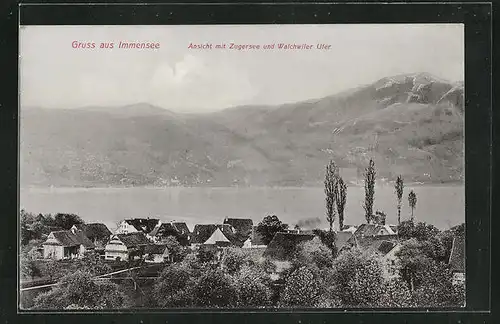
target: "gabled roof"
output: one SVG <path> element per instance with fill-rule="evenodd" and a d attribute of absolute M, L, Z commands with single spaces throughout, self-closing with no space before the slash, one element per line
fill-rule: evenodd
<path fill-rule="evenodd" d="M 355 237 L 370 236 L 376 236 L 380 235 L 378 234 L 382 229 L 388 232 L 388 234 L 395 234 L 394 232 L 389 225 L 368 224 L 361 224 L 354 233 Z"/>
<path fill-rule="evenodd" d="M 353 235 L 353 233 L 351 232 L 345 231 L 347 232 L 336 232 L 335 237 L 335 246 L 338 252 L 339 251 L 343 248 L 343 247 L 347 245 L 349 240 Z"/>
<path fill-rule="evenodd" d="M 313 239 L 316 235 L 278 232 L 275 235 L 272 240 L 268 245 L 263 255 L 269 257 L 279 260 L 286 260 L 290 258 L 295 252 L 297 247 L 300 243 L 308 241 Z"/>
<path fill-rule="evenodd" d="M 252 232 L 253 223 L 252 219 L 227 218 L 224 220 L 224 224 L 228 224 L 231 225 L 235 229 L 236 233 L 246 240 L 247 238 L 251 236 Z"/>
<path fill-rule="evenodd" d="M 231 225 L 227 224 L 197 224 L 194 228 L 192 234 L 191 243 L 196 244 L 204 244 L 212 235 L 216 231 L 217 227 L 231 243 L 238 246 L 242 246 L 244 242 L 239 239 L 236 235 L 236 231 Z"/>
<path fill-rule="evenodd" d="M 49 236 L 52 235 L 60 244 L 56 244 L 66 247 L 82 245 L 87 248 L 95 248 L 94 244 L 81 232 L 77 231 L 74 233 L 70 230 L 63 230 L 61 231 L 55 231 L 50 233 Z M 43 243 L 49 245 L 52 243 L 46 243 Z"/>
<path fill-rule="evenodd" d="M 147 245 L 152 243 L 147 239 L 147 238 L 144 233 L 140 232 L 134 232 L 136 233 L 122 234 L 115 234 L 115 235 L 127 248 L 134 247 L 141 245 Z"/>
<path fill-rule="evenodd" d="M 167 249 L 167 245 L 163 244 L 150 244 L 146 246 L 145 245 L 144 253 L 147 254 L 164 254 L 165 250 Z"/>
<path fill-rule="evenodd" d="M 156 226 L 153 231 L 150 232 L 149 235 L 157 238 L 158 239 L 164 239 L 168 237 L 168 236 L 172 236 L 176 238 L 178 242 L 182 245 L 189 245 L 189 235 L 190 233 L 186 223 L 174 222 L 169 222 L 167 223 L 163 223 L 159 226 Z"/>
<path fill-rule="evenodd" d="M 375 236 L 355 237 L 353 236 L 348 242 L 351 246 L 355 246 L 365 251 L 369 251 L 375 253 L 382 254 L 380 255 L 385 255 L 391 251 L 398 243 L 398 239 L 397 235 L 381 235 L 379 236 Z"/>
<path fill-rule="evenodd" d="M 148 219 L 140 218 L 137 218 L 133 219 L 126 219 L 125 222 L 137 229 L 139 231 L 146 233 L 146 234 L 151 232 L 158 224 L 160 220 L 158 219 L 146 218 Z"/>
<path fill-rule="evenodd" d="M 91 239 L 96 239 L 101 240 L 108 239 L 111 234 L 112 234 L 105 224 L 99 223 L 92 223 L 88 224 L 75 224 L 74 226 L 79 230 L 83 231 L 86 236 Z"/>
<path fill-rule="evenodd" d="M 449 260 L 448 262 L 450 266 L 451 271 L 461 272 L 465 272 L 465 237 L 462 235 L 456 235 L 453 240 L 452 247 Z"/>
<path fill-rule="evenodd" d="M 216 228 L 212 235 L 207 239 L 204 244 L 208 244 L 227 243 L 231 243 L 231 242 L 223 233 L 219 228 Z"/>

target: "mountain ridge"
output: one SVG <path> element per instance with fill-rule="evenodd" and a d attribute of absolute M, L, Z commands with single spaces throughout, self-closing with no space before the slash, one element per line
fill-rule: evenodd
<path fill-rule="evenodd" d="M 352 184 L 360 180 L 363 169 L 370 157 L 375 159 L 381 178 L 391 179 L 395 174 L 403 174 L 408 181 L 421 182 L 454 182 L 463 180 L 463 84 L 447 82 L 424 73 L 415 73 L 379 79 L 373 83 L 331 96 L 274 106 L 260 105 L 233 107 L 205 114 L 183 114 L 145 103 L 116 107 L 64 109 L 23 109 L 21 116 L 21 185 L 88 186 L 142 186 L 146 185 L 163 186 L 177 185 L 190 186 L 296 186 L 321 185 L 324 166 L 330 158 L 335 159 Z"/>

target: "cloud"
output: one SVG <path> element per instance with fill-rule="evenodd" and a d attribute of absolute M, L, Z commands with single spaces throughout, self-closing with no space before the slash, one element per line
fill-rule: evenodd
<path fill-rule="evenodd" d="M 188 53 L 179 61 L 172 65 L 167 62 L 162 62 L 155 70 L 150 80 L 149 99 L 152 103 L 172 110 L 182 106 L 184 111 L 208 111 L 228 107 L 238 103 L 242 104 L 254 97 L 254 90 L 249 80 L 247 73 L 230 64 L 223 64 L 215 59 L 207 62 L 201 58 Z"/>

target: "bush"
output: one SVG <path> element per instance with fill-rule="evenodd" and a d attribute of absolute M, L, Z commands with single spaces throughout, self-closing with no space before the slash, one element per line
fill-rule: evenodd
<path fill-rule="evenodd" d="M 165 268 L 162 272 L 160 276 L 156 281 L 153 290 L 154 299 L 159 307 L 184 307 L 192 305 L 193 301 L 191 289 L 193 283 L 192 270 L 185 264 L 173 264 Z"/>
<path fill-rule="evenodd" d="M 77 272 L 65 277 L 60 281 L 60 285 L 57 286 L 50 291 L 39 295 L 35 299 L 35 303 L 34 308 L 39 309 L 65 309 L 69 307 L 84 307 L 104 309 L 112 309 L 124 307 L 127 301 L 125 295 L 121 292 L 116 284 L 110 282 L 94 281 L 89 273 L 78 271 Z"/>
<path fill-rule="evenodd" d="M 232 278 L 219 269 L 210 270 L 203 274 L 197 281 L 194 286 L 193 292 L 196 306 L 205 307 L 233 307 L 238 305 L 238 289 Z"/>

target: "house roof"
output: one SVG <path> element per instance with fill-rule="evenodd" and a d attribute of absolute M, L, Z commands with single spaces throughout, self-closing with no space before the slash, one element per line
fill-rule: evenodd
<path fill-rule="evenodd" d="M 465 272 L 465 237 L 462 235 L 456 235 L 453 240 L 452 247 L 449 260 L 450 270 L 460 272 Z"/>
<path fill-rule="evenodd" d="M 70 230 L 61 230 L 63 231 L 58 231 L 50 232 L 54 237 L 61 245 L 66 247 L 82 245 L 87 248 L 95 248 L 94 244 L 87 238 L 83 232 L 78 231 L 74 233 Z"/>
<path fill-rule="evenodd" d="M 126 219 L 125 222 L 126 222 L 135 228 L 139 231 L 141 231 L 145 233 L 150 233 L 158 224 L 160 220 L 158 219 L 146 218 L 148 219 L 140 218 L 136 218 L 134 219 Z"/>
<path fill-rule="evenodd" d="M 204 244 L 215 244 L 221 242 L 231 243 L 231 242 L 223 233 L 219 228 L 216 228 L 212 235 L 207 239 Z"/>
<path fill-rule="evenodd" d="M 165 238 L 168 236 L 172 236 L 176 237 L 179 241 L 182 240 L 187 240 L 190 233 L 186 223 L 180 222 L 167 222 L 160 225 L 161 226 L 157 226 L 148 234 L 151 236 L 155 236 Z"/>
<path fill-rule="evenodd" d="M 354 233 L 354 235 L 358 237 L 363 236 L 377 236 L 379 232 L 381 229 L 385 229 L 389 234 L 395 234 L 394 232 L 389 225 L 369 224 L 361 224 Z"/>
<path fill-rule="evenodd" d="M 110 238 L 108 237 L 112 234 L 105 224 L 99 223 L 92 223 L 88 224 L 75 224 L 74 226 L 78 229 L 84 232 L 87 237 L 91 239 L 101 239 L 99 240 Z"/>
<path fill-rule="evenodd" d="M 353 233 L 351 232 L 336 232 L 335 239 L 335 246 L 337 249 L 337 251 L 339 251 L 345 246 L 346 246 L 349 240 L 353 235 Z"/>
<path fill-rule="evenodd" d="M 146 246 L 145 245 L 144 253 L 147 254 L 163 254 L 167 248 L 167 245 L 163 244 L 150 244 Z"/>
<path fill-rule="evenodd" d="M 287 233 L 281 232 L 277 232 L 271 241 L 268 245 L 263 255 L 269 257 L 279 260 L 285 260 L 290 258 L 295 252 L 298 245 L 303 242 L 311 240 L 315 237 L 315 235 L 307 234 Z"/>
<path fill-rule="evenodd" d="M 147 239 L 147 238 L 143 232 L 134 232 L 136 233 L 120 234 L 116 234 L 116 235 L 120 240 L 127 248 L 131 247 L 135 247 L 139 245 L 147 245 L 152 243 Z"/>
<path fill-rule="evenodd" d="M 347 242 L 352 246 L 356 246 L 362 250 L 369 251 L 380 254 L 385 255 L 388 253 L 397 245 L 398 241 L 397 235 L 380 235 L 378 236 L 353 237 Z"/>

